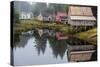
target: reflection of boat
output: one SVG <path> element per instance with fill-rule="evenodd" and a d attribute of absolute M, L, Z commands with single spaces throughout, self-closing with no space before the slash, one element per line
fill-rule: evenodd
<path fill-rule="evenodd" d="M 68 36 L 62 36 L 62 33 L 60 32 L 56 32 L 56 36 L 57 40 L 68 39 Z"/>
<path fill-rule="evenodd" d="M 94 45 L 70 45 L 66 46 L 68 47 L 68 57 L 69 61 L 73 62 L 84 61 L 89 61 L 93 58 L 92 57 L 96 51 L 96 46 Z"/>

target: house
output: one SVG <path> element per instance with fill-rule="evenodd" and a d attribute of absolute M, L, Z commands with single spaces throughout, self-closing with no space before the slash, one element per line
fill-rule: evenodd
<path fill-rule="evenodd" d="M 32 19 L 33 18 L 33 14 L 30 12 L 21 12 L 19 16 L 19 19 Z"/>
<path fill-rule="evenodd" d="M 68 24 L 72 26 L 94 26 L 96 23 L 96 19 L 93 15 L 91 7 L 87 7 L 77 6 L 69 6 L 68 17 Z"/>
<path fill-rule="evenodd" d="M 65 23 L 66 24 L 68 20 L 67 17 L 67 13 L 63 12 L 57 12 L 56 18 L 56 22 L 59 23 Z"/>
<path fill-rule="evenodd" d="M 37 20 L 43 21 L 43 15 L 41 13 L 37 16 Z"/>
<path fill-rule="evenodd" d="M 43 17 L 43 21 L 51 21 L 51 16 L 49 14 L 48 16 L 44 15 Z"/>
<path fill-rule="evenodd" d="M 52 21 L 52 15 L 51 15 L 47 13 L 40 13 L 37 18 L 38 20 L 43 21 Z"/>

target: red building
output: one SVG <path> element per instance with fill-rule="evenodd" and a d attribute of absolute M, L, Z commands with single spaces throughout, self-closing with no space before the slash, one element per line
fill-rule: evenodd
<path fill-rule="evenodd" d="M 67 13 L 63 12 L 57 12 L 56 18 L 56 22 L 59 23 L 65 23 L 66 25 L 67 21 Z"/>

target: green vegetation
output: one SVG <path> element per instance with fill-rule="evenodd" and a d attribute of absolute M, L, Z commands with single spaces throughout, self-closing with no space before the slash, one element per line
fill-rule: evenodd
<path fill-rule="evenodd" d="M 85 40 L 94 44 L 98 43 L 97 42 L 97 29 L 95 28 L 90 30 L 89 30 L 85 32 L 78 33 L 74 35 L 75 37 Z"/>
<path fill-rule="evenodd" d="M 19 13 L 15 11 L 14 14 L 14 25 L 16 23 L 20 23 L 19 17 Z"/>
<path fill-rule="evenodd" d="M 45 23 L 40 21 L 28 20 L 21 20 L 21 23 L 20 24 L 16 24 L 14 27 L 14 32 L 18 32 L 19 33 L 23 32 L 34 29 L 45 29 L 43 28 L 50 29 L 60 31 L 64 33 L 65 35 L 67 33 L 68 35 L 69 30 L 68 32 L 69 28 L 67 25 L 62 24 L 58 24 L 50 22 L 51 23 Z"/>

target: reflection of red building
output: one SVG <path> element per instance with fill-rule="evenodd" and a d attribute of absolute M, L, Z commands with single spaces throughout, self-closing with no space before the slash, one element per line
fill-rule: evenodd
<path fill-rule="evenodd" d="M 61 34 L 61 32 L 56 32 L 56 36 L 57 40 L 60 40 Z"/>
<path fill-rule="evenodd" d="M 68 39 L 68 36 L 63 36 L 61 32 L 56 32 L 56 38 L 57 40 Z"/>
<path fill-rule="evenodd" d="M 63 12 L 57 12 L 56 18 L 56 22 L 58 23 L 62 23 L 60 22 L 65 23 L 67 22 L 67 13 Z"/>

